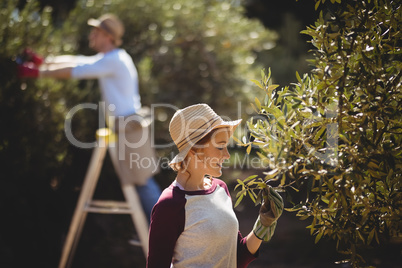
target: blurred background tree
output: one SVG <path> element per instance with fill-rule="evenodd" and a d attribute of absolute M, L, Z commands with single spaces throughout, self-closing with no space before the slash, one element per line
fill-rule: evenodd
<path fill-rule="evenodd" d="M 78 94 L 74 96 L 73 92 L 78 92 L 73 81 L 60 83 L 56 81 L 22 81 L 17 78 L 15 58 L 25 47 L 35 47 L 39 53 L 44 53 L 50 45 L 48 40 L 53 40 L 57 43 L 61 44 L 61 39 L 54 37 L 50 8 L 40 9 L 36 2 L 30 2 L 21 10 L 17 9 L 15 1 L 3 1 L 0 5 L 0 36 L 1 41 L 0 52 L 0 88 L 0 121 L 2 126 L 0 133 L 0 157 L 2 172 L 0 183 L 0 206 L 3 213 L 0 223 L 1 232 L 0 245 L 0 267 L 21 267 L 28 263 L 21 255 L 40 266 L 49 267 L 57 261 L 59 254 L 63 220 L 67 220 L 63 213 L 63 206 L 57 193 L 53 187 L 57 181 L 65 176 L 71 160 L 69 153 L 70 148 L 64 137 L 63 127 L 66 110 L 66 101 L 82 101 Z M 44 253 L 50 258 L 42 258 Z M 84 125 L 87 120 L 83 117 Z M 61 92 L 68 92 L 66 96 Z"/>
<path fill-rule="evenodd" d="M 238 193 L 239 201 L 247 194 L 256 199 L 261 188 L 265 187 L 265 183 L 272 183 L 287 191 L 288 200 L 295 205 L 287 211 L 296 212 L 301 220 L 312 219 L 309 228 L 317 243 L 322 238 L 329 238 L 335 241 L 337 250 L 347 256 L 345 262 L 354 267 L 372 267 L 376 265 L 384 265 L 379 256 L 381 248 L 395 248 L 398 260 L 401 256 L 402 235 L 401 230 L 402 216 L 401 212 L 402 198 L 401 188 L 402 166 L 401 146 L 402 142 L 401 44 L 401 3 L 397 1 L 380 0 L 376 1 L 340 1 L 330 0 L 324 8 L 315 25 L 302 32 L 309 36 L 314 47 L 314 57 L 311 61 L 314 68 L 311 73 L 300 76 L 296 72 L 297 82 L 282 88 L 272 83 L 270 70 L 261 74 L 261 81 L 254 81 L 264 92 L 264 96 L 256 98 L 254 106 L 259 115 L 256 119 L 249 120 L 248 125 L 251 134 L 243 144 L 250 151 L 254 145 L 258 148 L 257 153 L 271 170 L 260 178 L 250 177 L 240 184 L 242 190 Z M 322 7 L 325 1 L 317 0 L 316 7 Z"/>

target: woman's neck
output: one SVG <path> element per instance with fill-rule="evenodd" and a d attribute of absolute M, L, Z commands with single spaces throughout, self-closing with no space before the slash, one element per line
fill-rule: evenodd
<path fill-rule="evenodd" d="M 179 172 L 176 178 L 176 180 L 186 191 L 190 191 L 205 190 L 209 188 L 208 185 L 205 184 L 204 175 L 200 176 L 201 175 L 196 176 L 195 174 L 190 174 L 186 172 L 183 173 Z"/>

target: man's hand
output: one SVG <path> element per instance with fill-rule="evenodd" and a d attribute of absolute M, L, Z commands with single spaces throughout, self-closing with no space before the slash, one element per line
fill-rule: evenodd
<path fill-rule="evenodd" d="M 25 62 L 31 62 L 38 66 L 40 66 L 44 61 L 43 57 L 35 53 L 32 49 L 28 48 L 25 48 L 22 54 L 22 58 L 24 61 Z"/>
<path fill-rule="evenodd" d="M 34 63 L 30 62 L 26 62 L 22 64 L 19 64 L 17 67 L 18 77 L 21 78 L 35 78 L 39 77 L 39 70 L 37 66 Z"/>

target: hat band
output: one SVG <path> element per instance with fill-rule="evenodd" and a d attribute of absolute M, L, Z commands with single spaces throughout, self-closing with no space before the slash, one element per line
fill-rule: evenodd
<path fill-rule="evenodd" d="M 181 140 L 181 141 L 177 143 L 177 146 L 180 152 L 181 147 L 182 147 L 188 143 L 199 138 L 200 137 L 202 137 L 206 132 L 210 131 L 211 127 L 216 121 L 220 119 L 220 117 L 219 116 L 215 116 L 215 117 L 211 119 L 207 122 L 206 122 L 197 129 L 198 130 L 202 128 L 204 126 L 209 123 L 209 124 L 208 128 L 204 129 L 205 130 L 196 136 L 190 138 L 190 136 L 197 132 L 195 132 L 195 131 L 185 138 Z M 185 141 L 189 141 L 186 143 L 183 143 Z"/>
<path fill-rule="evenodd" d="M 117 39 L 116 35 L 114 33 L 111 29 L 110 27 L 109 27 L 102 21 L 99 26 L 99 28 L 101 28 L 109 34 L 115 39 Z"/>

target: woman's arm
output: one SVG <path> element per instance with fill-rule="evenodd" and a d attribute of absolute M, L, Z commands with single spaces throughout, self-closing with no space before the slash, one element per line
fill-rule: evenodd
<path fill-rule="evenodd" d="M 238 238 L 237 259 L 237 268 L 243 268 L 247 267 L 250 263 L 258 257 L 259 253 L 258 249 L 259 247 L 258 243 L 261 244 L 261 242 L 255 241 L 253 240 L 255 239 L 259 240 L 258 239 L 252 232 L 247 236 L 243 238 L 239 230 L 238 234 Z M 249 243 L 252 248 L 250 249 L 249 247 Z"/>
<path fill-rule="evenodd" d="M 247 247 L 250 252 L 250 253 L 254 255 L 258 250 L 262 242 L 263 241 L 258 238 L 257 238 L 253 232 L 254 231 L 251 231 L 246 238 L 246 243 Z"/>

